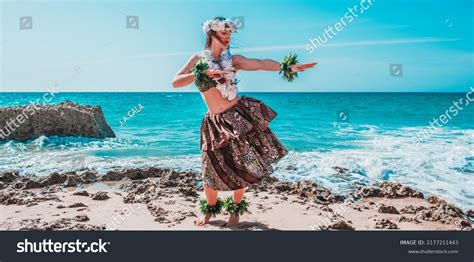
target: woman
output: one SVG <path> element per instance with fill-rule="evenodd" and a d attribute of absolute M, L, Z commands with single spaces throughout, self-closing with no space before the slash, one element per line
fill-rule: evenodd
<path fill-rule="evenodd" d="M 222 17 L 218 17 L 203 23 L 203 30 L 206 34 L 205 50 L 200 55 L 193 55 L 177 73 L 172 82 L 173 87 L 183 87 L 195 82 L 208 109 L 201 125 L 202 175 L 204 191 L 207 199 L 201 200 L 201 211 L 204 215 L 195 222 L 198 227 L 208 223 L 210 219 L 220 213 L 224 207 L 230 215 L 226 226 L 232 226 L 238 224 L 240 215 L 247 211 L 247 203 L 244 197 L 244 193 L 247 187 L 261 180 L 273 172 L 272 164 L 277 162 L 288 153 L 268 126 L 270 122 L 278 114 L 259 100 L 244 96 L 238 98 L 236 72 L 240 70 L 252 71 L 256 70 L 277 71 L 283 72 L 283 77 L 290 81 L 297 77 L 297 73 L 313 67 L 316 63 L 298 64 L 295 55 L 289 56 L 281 63 L 268 59 L 252 59 L 239 55 L 231 55 L 229 49 L 232 34 L 236 29 L 235 23 Z M 218 191 L 232 191 L 234 196 L 227 198 L 225 202 L 218 198 Z"/>

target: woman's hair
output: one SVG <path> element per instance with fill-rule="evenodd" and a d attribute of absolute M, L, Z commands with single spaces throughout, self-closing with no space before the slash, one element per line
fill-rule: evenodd
<path fill-rule="evenodd" d="M 216 35 L 216 31 L 212 30 L 209 30 L 206 35 L 205 48 L 205 49 L 209 49 L 211 45 L 212 41 L 212 36 L 214 36 Z M 224 21 L 226 19 L 223 17 L 216 17 L 212 20 Z"/>

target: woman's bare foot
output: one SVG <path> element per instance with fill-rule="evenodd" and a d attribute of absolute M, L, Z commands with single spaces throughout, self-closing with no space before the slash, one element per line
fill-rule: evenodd
<path fill-rule="evenodd" d="M 195 223 L 196 226 L 202 226 L 209 223 L 209 222 L 211 218 L 211 214 L 207 214 L 203 215 L 197 219 L 196 219 L 194 223 Z"/>
<path fill-rule="evenodd" d="M 239 222 L 240 217 L 235 215 L 231 214 L 229 218 L 227 223 L 224 225 L 227 227 L 231 227 L 235 226 L 240 223 Z"/>

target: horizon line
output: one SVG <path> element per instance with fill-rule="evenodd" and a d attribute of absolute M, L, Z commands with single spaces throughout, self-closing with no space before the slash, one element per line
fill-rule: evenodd
<path fill-rule="evenodd" d="M 405 91 L 401 92 L 397 91 L 241 91 L 238 93 L 295 93 L 293 94 L 302 93 L 404 93 L 408 94 L 413 93 L 411 94 L 422 93 L 465 93 L 467 92 L 455 91 Z M 69 91 L 65 92 L 58 92 L 55 94 L 70 93 L 171 93 L 178 94 L 182 93 L 191 94 L 199 94 L 199 91 Z M 37 93 L 39 94 L 48 93 L 48 91 L 0 91 L 0 94 L 5 93 Z"/>

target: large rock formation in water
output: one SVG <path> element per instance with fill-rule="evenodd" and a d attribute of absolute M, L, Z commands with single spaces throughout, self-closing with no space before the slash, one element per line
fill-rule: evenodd
<path fill-rule="evenodd" d="M 115 137 L 115 134 L 106 121 L 104 115 L 100 106 L 79 105 L 69 101 L 54 105 L 46 105 L 32 104 L 25 106 L 0 107 L 0 141 L 5 140 L 13 140 L 24 141 L 37 138 L 41 136 L 77 136 L 95 138 Z"/>

